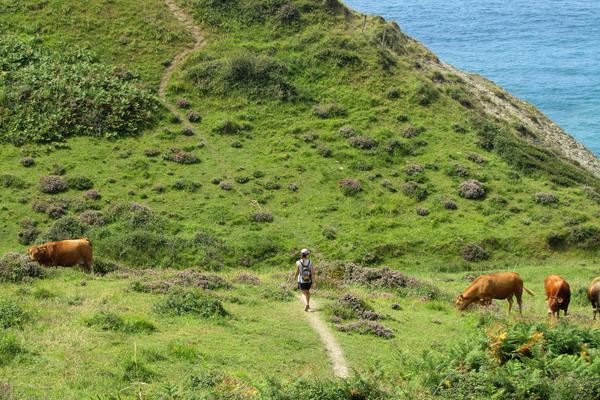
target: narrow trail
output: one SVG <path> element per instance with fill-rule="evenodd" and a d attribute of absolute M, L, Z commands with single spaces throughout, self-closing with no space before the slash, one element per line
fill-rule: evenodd
<path fill-rule="evenodd" d="M 305 312 L 306 318 L 311 326 L 318 334 L 327 351 L 333 370 L 334 376 L 341 378 L 346 378 L 349 374 L 349 369 L 342 350 L 337 341 L 327 326 L 313 310 L 309 312 Z M 316 303 L 311 299 L 313 307 L 316 307 Z M 301 297 L 298 298 L 302 301 Z"/>
<path fill-rule="evenodd" d="M 180 118 L 185 127 L 193 128 L 192 124 L 188 121 L 183 111 L 178 108 L 167 100 L 166 95 L 168 85 L 174 72 L 186 59 L 191 53 L 202 48 L 205 44 L 205 38 L 199 26 L 197 26 L 190 15 L 176 4 L 175 0 L 163 0 L 171 12 L 175 17 L 188 31 L 192 36 L 194 42 L 193 46 L 186 49 L 176 55 L 169 66 L 165 71 L 161 79 L 158 92 L 158 96 L 169 111 Z M 306 312 L 306 317 L 310 325 L 318 334 L 322 342 L 326 349 L 332 365 L 333 372 L 336 377 L 344 378 L 349 375 L 349 370 L 342 350 L 335 338 L 327 326 L 315 312 Z M 256 200 L 251 199 L 247 199 L 252 206 L 261 209 L 261 207 Z M 216 153 L 212 154 L 220 165 L 224 165 Z M 235 190 L 243 199 L 248 197 L 236 189 Z M 313 306 L 316 305 L 313 299 Z"/>

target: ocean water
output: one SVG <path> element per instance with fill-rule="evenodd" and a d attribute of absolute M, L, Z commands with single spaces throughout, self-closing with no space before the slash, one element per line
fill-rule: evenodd
<path fill-rule="evenodd" d="M 600 156 L 600 0 L 375 0 L 345 0 L 348 5 L 364 13 L 378 15 L 397 22 L 405 33 L 422 42 L 443 60 L 461 69 L 483 75 L 517 96 L 533 104 L 596 154 Z"/>

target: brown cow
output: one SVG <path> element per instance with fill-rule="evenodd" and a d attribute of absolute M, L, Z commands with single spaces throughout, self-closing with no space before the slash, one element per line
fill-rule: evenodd
<path fill-rule="evenodd" d="M 570 303 L 571 293 L 569 284 L 559 275 L 549 275 L 544 282 L 547 303 L 548 303 L 548 315 L 559 317 L 559 313 L 561 309 L 564 310 L 565 317 L 567 315 L 569 303 Z"/>
<path fill-rule="evenodd" d="M 523 282 L 519 274 L 512 272 L 497 273 L 482 275 L 478 277 L 465 289 L 463 293 L 456 298 L 456 306 L 461 310 L 463 310 L 473 303 L 478 302 L 484 305 L 490 305 L 493 299 L 507 299 L 509 306 L 508 313 L 512 310 L 513 294 L 516 298 L 518 303 L 520 313 L 522 313 L 522 295 L 523 289 L 533 296 L 533 293 L 524 287 Z"/>
<path fill-rule="evenodd" d="M 58 241 L 59 242 L 50 242 L 37 246 L 31 247 L 28 251 L 33 260 L 45 266 L 64 266 L 69 267 L 77 265 L 83 261 L 88 272 L 93 273 L 93 254 L 91 242 L 87 237 L 82 239 Z"/>
<path fill-rule="evenodd" d="M 592 305 L 593 309 L 593 317 L 595 321 L 596 315 L 600 315 L 600 277 L 598 277 L 593 280 L 588 289 L 587 294 L 588 298 Z"/>

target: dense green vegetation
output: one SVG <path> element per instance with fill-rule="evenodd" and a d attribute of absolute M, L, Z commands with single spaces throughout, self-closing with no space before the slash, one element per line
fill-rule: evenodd
<path fill-rule="evenodd" d="M 0 299 L 0 398 L 318 399 L 451 398 L 592 398 L 598 395 L 598 334 L 583 290 L 598 273 L 600 181 L 582 167 L 537 144 L 527 127 L 485 113 L 485 98 L 474 96 L 462 79 L 443 69 L 433 54 L 384 19 L 360 16 L 334 0 L 183 0 L 176 2 L 191 14 L 206 36 L 206 45 L 185 58 L 168 83 L 166 98 L 181 114 L 169 113 L 156 93 L 162 75 L 178 53 L 192 45 L 192 37 L 161 0 L 22 1 L 0 0 Z M 302 247 L 310 247 L 319 270 L 318 311 L 340 343 L 354 373 L 349 379 L 334 379 L 324 347 L 304 319 L 287 273 Z M 451 301 L 477 274 L 490 270 L 517 270 L 537 296 L 525 298 L 525 317 L 505 317 L 503 304 L 458 314 Z M 87 235 L 94 247 L 96 277 L 65 269 L 42 269 L 23 253 L 32 244 Z M 549 273 L 561 273 L 573 289 L 572 316 L 559 325 L 546 321 L 542 280 Z"/>

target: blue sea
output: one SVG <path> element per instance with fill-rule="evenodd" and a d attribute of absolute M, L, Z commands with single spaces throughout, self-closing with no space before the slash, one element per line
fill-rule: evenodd
<path fill-rule="evenodd" d="M 405 33 L 422 42 L 443 60 L 461 69 L 483 75 L 515 95 L 532 103 L 596 154 L 600 156 L 600 0 L 362 0 L 345 0 L 349 6 L 364 13 L 378 15 L 397 22 Z"/>

